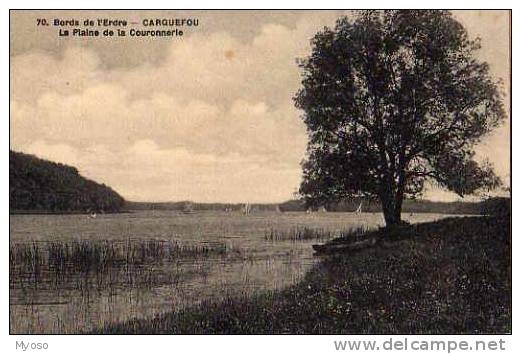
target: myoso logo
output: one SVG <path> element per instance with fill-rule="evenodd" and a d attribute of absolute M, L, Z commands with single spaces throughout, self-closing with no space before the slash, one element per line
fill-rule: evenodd
<path fill-rule="evenodd" d="M 32 342 L 16 341 L 16 350 L 20 350 L 24 351 L 31 350 L 47 350 L 49 346 L 48 347 L 48 343 L 43 342 L 43 343 L 36 342 Z"/>

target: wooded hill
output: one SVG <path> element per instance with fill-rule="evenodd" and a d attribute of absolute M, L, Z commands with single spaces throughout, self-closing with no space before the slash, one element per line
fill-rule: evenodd
<path fill-rule="evenodd" d="M 119 212 L 124 203 L 124 199 L 116 192 L 106 185 L 97 183 L 80 175 L 75 167 L 53 162 L 39 158 L 35 156 L 17 152 L 10 150 L 9 163 L 9 204 L 11 212 Z"/>

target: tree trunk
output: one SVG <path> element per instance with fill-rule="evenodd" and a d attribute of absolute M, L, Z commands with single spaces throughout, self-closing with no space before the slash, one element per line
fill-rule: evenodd
<path fill-rule="evenodd" d="M 402 207 L 403 195 L 398 194 L 393 197 L 386 196 L 381 198 L 382 209 L 384 216 L 386 227 L 397 225 L 401 223 L 401 211 Z"/>

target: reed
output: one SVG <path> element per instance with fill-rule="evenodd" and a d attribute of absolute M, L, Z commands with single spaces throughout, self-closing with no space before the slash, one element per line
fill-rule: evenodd
<path fill-rule="evenodd" d="M 264 237 L 266 241 L 294 241 L 317 240 L 327 240 L 336 238 L 347 239 L 345 238 L 356 239 L 361 237 L 368 231 L 367 227 L 362 226 L 334 231 L 322 228 L 317 228 L 296 226 L 290 229 L 282 230 L 271 228 L 264 233 Z"/>
<path fill-rule="evenodd" d="M 128 266 L 136 266 L 169 262 L 181 259 L 190 259 L 207 257 L 226 253 L 228 249 L 225 244 L 183 244 L 176 241 L 151 239 L 143 240 L 128 239 L 124 241 L 108 240 L 90 240 L 34 242 L 19 242 L 10 244 L 10 271 L 15 271 L 37 275 L 44 271 L 58 273 L 64 271 L 87 272 L 102 272 L 107 269 Z"/>

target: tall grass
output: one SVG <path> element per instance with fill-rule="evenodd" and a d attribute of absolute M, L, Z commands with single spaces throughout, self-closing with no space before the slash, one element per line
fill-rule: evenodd
<path fill-rule="evenodd" d="M 367 238 L 371 236 L 370 231 L 373 231 L 373 228 L 366 226 L 361 225 L 347 229 L 341 230 L 336 238 L 332 241 L 333 243 L 340 242 L 353 242 L 360 241 Z"/>
<path fill-rule="evenodd" d="M 359 226 L 338 231 L 334 231 L 322 228 L 317 228 L 296 226 L 290 229 L 282 230 L 271 228 L 264 233 L 264 237 L 266 241 L 294 241 L 317 240 L 343 239 L 356 240 L 362 237 L 369 229 L 364 226 Z"/>
<path fill-rule="evenodd" d="M 129 240 L 124 241 L 104 240 L 90 240 L 35 242 L 26 243 L 22 242 L 10 244 L 10 271 L 36 275 L 44 271 L 53 273 L 68 272 L 94 272 L 98 273 L 110 268 L 116 268 L 126 266 L 138 266 L 150 264 L 159 264 L 187 258 L 191 259 L 227 253 L 228 249 L 225 244 L 199 245 L 186 245 L 175 241 L 150 239 L 146 240 Z"/>

